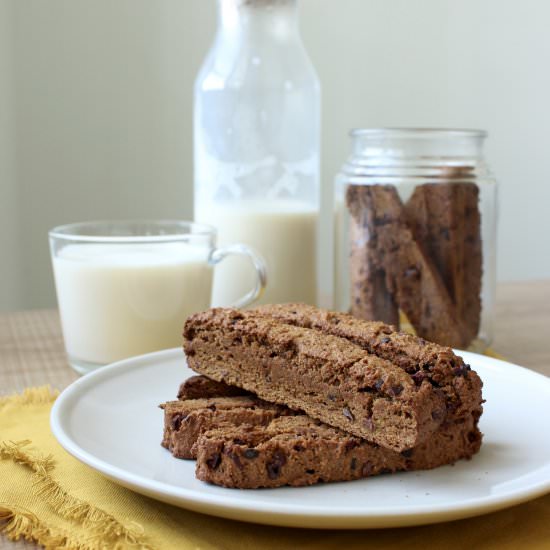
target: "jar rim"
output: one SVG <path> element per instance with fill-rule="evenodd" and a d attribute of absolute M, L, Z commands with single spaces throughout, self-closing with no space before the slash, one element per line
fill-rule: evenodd
<path fill-rule="evenodd" d="M 450 137 L 454 138 L 458 137 L 485 138 L 488 134 L 487 130 L 475 129 L 445 128 L 425 128 L 419 127 L 415 128 L 397 127 L 382 127 L 380 128 L 354 128 L 348 133 L 352 137 L 378 137 L 401 138 L 437 138 Z"/>

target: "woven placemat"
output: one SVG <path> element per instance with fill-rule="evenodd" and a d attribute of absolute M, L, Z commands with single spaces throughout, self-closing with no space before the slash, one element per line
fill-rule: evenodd
<path fill-rule="evenodd" d="M 25 388 L 49 384 L 53 387 L 62 389 L 79 377 L 68 366 L 63 343 L 58 313 L 54 310 L 37 310 L 0 315 L 0 372 L 1 376 L 0 395 L 6 395 L 21 391 Z"/>

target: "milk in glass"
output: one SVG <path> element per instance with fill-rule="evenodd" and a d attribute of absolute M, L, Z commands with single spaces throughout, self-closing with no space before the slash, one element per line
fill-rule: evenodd
<path fill-rule="evenodd" d="M 194 312 L 207 309 L 211 303 L 212 268 L 207 262 L 209 249 L 180 242 L 145 244 L 67 244 L 52 258 L 63 331 L 68 355 L 81 361 L 97 364 L 109 363 L 123 358 L 157 350 L 180 346 L 182 327 L 187 316 Z"/>

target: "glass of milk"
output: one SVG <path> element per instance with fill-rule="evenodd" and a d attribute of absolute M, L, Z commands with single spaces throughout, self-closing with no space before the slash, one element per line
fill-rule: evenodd
<path fill-rule="evenodd" d="M 233 305 L 243 307 L 253 302 L 261 295 L 266 284 L 266 270 L 263 259 L 252 249 L 242 244 L 237 244 L 216 248 L 216 228 L 191 222 L 168 221 L 105 221 L 80 223 L 55 227 L 49 234 L 51 253 L 64 339 L 70 364 L 78 372 L 83 374 L 103 365 L 131 356 L 179 346 L 184 322 L 190 314 L 210 307 L 214 266 L 229 256 L 242 256 L 248 259 L 256 276 L 249 288 Z"/>

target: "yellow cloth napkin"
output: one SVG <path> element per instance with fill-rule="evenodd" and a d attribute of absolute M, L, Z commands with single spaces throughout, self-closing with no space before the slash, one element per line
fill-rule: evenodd
<path fill-rule="evenodd" d="M 548 549 L 550 542 L 550 495 L 501 512 L 461 521 L 414 528 L 362 531 L 326 531 L 269 527 L 220 519 L 168 506 L 134 493 L 115 484 L 73 458 L 58 445 L 49 429 L 49 413 L 56 394 L 48 388 L 34 388 L 16 396 L 0 399 L 0 531 L 12 539 L 35 540 L 49 549 L 61 548 L 87 550 L 136 548 L 165 550 L 256 549 L 408 549 L 443 548 L 447 549 L 482 548 L 503 550 L 510 549 Z"/>

